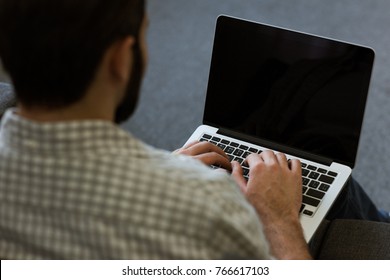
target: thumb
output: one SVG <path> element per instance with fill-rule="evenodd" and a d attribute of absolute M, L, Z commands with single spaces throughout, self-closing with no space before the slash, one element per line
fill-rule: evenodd
<path fill-rule="evenodd" d="M 244 177 L 243 178 L 243 173 L 241 165 L 237 162 L 235 161 L 233 161 L 231 162 L 232 166 L 232 172 L 231 174 L 233 178 L 240 188 L 241 190 L 244 194 L 246 193 L 247 183 Z"/>

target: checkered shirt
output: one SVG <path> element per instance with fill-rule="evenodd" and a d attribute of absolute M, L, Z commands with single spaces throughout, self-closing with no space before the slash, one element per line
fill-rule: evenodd
<path fill-rule="evenodd" d="M 45 123 L 34 122 L 18 116 L 16 109 L 9 109 L 4 116 L 0 130 L 0 257 L 8 259 L 177 259 L 270 258 L 269 249 L 262 232 L 262 227 L 254 210 L 247 202 L 229 176 L 221 172 L 215 172 L 192 158 L 176 155 L 149 147 L 110 122 L 100 121 L 84 121 Z"/>

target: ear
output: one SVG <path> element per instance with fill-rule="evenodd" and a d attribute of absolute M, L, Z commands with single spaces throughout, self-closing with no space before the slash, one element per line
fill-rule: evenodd
<path fill-rule="evenodd" d="M 131 72 L 132 65 L 133 53 L 131 49 L 135 41 L 134 37 L 130 36 L 119 40 L 112 45 L 112 50 L 110 62 L 110 71 L 114 78 L 122 82 L 127 82 L 130 76 Z"/>

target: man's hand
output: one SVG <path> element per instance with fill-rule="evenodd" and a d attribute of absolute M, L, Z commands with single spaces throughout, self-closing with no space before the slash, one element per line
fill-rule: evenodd
<path fill-rule="evenodd" d="M 242 176 L 242 170 L 240 165 L 236 162 L 232 163 L 233 170 L 232 175 L 249 201 L 257 211 L 264 226 L 265 233 L 270 243 L 273 254 L 278 258 L 306 259 L 310 257 L 299 220 L 299 210 L 301 205 L 302 195 L 301 163 L 297 160 L 288 161 L 285 155 L 280 153 L 275 154 L 271 151 L 265 151 L 259 155 L 255 154 L 249 155 L 246 160 L 250 170 L 248 183 Z"/>
<path fill-rule="evenodd" d="M 214 165 L 230 171 L 231 169 L 231 164 L 227 156 L 222 149 L 211 143 L 207 142 L 200 142 L 196 141 L 188 144 L 181 148 L 173 152 L 173 153 L 191 156 L 194 158 L 199 160 L 205 164 L 209 166 Z"/>
<path fill-rule="evenodd" d="M 235 165 L 232 174 L 235 179 L 239 184 L 240 188 L 259 213 L 265 222 L 269 220 L 273 222 L 281 220 L 297 220 L 299 216 L 299 210 L 301 205 L 302 195 L 301 163 L 297 160 L 292 160 L 288 162 L 286 156 L 280 153 L 275 154 L 271 151 L 265 151 L 259 155 L 253 154 L 248 156 L 246 160 L 250 169 L 249 178 L 248 182 L 241 176 L 239 166 Z"/>

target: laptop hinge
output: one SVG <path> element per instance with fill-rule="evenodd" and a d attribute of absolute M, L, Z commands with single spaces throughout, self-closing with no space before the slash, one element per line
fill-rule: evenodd
<path fill-rule="evenodd" d="M 297 149 L 265 140 L 247 135 L 224 128 L 220 128 L 217 133 L 233 138 L 239 139 L 240 140 L 258 145 L 282 152 L 290 155 L 302 158 L 308 160 L 320 163 L 321 164 L 329 166 L 331 165 L 333 161 L 332 159 L 317 155 Z"/>

